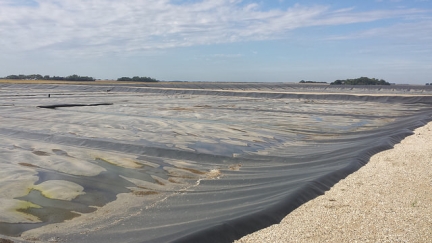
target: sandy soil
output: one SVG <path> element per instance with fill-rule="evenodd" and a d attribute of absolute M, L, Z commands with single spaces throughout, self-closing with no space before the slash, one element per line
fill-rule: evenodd
<path fill-rule="evenodd" d="M 236 242 L 244 243 L 249 242 L 432 242 L 432 122 L 416 130 L 415 134 L 406 138 L 392 150 L 385 151 L 373 156 L 367 165 L 338 183 L 332 189 L 321 196 L 303 205 L 284 218 L 280 224 L 274 225 L 244 237 Z"/>

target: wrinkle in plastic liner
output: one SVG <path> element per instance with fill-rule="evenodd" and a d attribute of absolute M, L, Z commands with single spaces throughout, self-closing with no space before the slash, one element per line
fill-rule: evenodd
<path fill-rule="evenodd" d="M 63 242 L 230 242 L 245 235 L 276 223 L 300 205 L 322 194 L 336 183 L 366 164 L 374 154 L 392 147 L 432 118 L 432 91 L 426 88 L 398 87 L 355 87 L 305 86 L 291 84 L 179 83 L 157 83 L 153 84 L 82 85 L 0 84 L 0 217 L 0 235 L 19 241 L 59 239 Z"/>

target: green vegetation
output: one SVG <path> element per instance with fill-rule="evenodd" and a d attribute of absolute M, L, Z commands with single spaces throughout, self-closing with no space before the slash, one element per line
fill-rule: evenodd
<path fill-rule="evenodd" d="M 157 82 L 159 81 L 153 78 L 147 77 L 143 77 L 135 76 L 131 78 L 130 77 L 126 77 L 118 78 L 117 81 L 126 81 L 143 82 Z"/>
<path fill-rule="evenodd" d="M 337 80 L 329 84 L 334 85 L 389 85 L 391 84 L 382 79 L 378 80 L 379 79 L 364 77 L 359 77 L 361 78 L 351 79 L 341 80 Z"/>
<path fill-rule="evenodd" d="M 96 80 L 92 77 L 84 76 L 80 76 L 76 75 L 76 74 L 65 77 L 55 76 L 52 77 L 48 75 L 43 76 L 39 74 L 25 75 L 22 74 L 18 75 L 10 75 L 3 78 L 1 79 L 7 79 L 26 80 L 55 80 L 74 81 L 94 81 Z"/>
<path fill-rule="evenodd" d="M 298 83 L 326 83 L 328 82 L 314 81 L 308 81 L 302 80 Z"/>
<path fill-rule="evenodd" d="M 0 79 L 19 80 L 45 80 L 66 81 L 95 81 L 96 79 L 92 77 L 85 76 L 81 76 L 74 74 L 75 75 L 70 75 L 66 77 L 57 76 L 53 76 L 47 75 L 43 76 L 39 74 L 35 74 L 27 75 L 20 74 L 18 75 L 11 75 L 1 78 Z M 159 82 L 159 80 L 153 78 L 147 77 L 143 77 L 135 76 L 131 78 L 129 77 L 122 77 L 117 79 L 117 81 L 123 81 L 142 82 Z"/>

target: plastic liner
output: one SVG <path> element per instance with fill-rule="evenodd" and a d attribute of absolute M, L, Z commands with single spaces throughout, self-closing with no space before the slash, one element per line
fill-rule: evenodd
<path fill-rule="evenodd" d="M 98 103 L 94 104 L 56 104 L 52 105 L 38 106 L 38 108 L 42 108 L 53 109 L 61 107 L 76 107 L 89 106 L 93 106 L 110 105 L 114 105 L 111 103 Z"/>
<path fill-rule="evenodd" d="M 0 87 L 17 88 L 46 89 L 81 92 L 120 92 L 143 93 L 154 93 L 170 95 L 180 94 L 187 95 L 211 95 L 241 97 L 282 99 L 286 98 L 297 99 L 323 99 L 357 101 L 418 103 L 432 103 L 432 86 L 381 86 L 323 85 L 306 85 L 275 83 L 264 84 L 262 83 L 232 84 L 216 83 L 165 83 L 157 84 L 151 83 L 149 84 L 142 84 L 110 86 L 102 85 L 49 85 L 41 84 L 37 85 L 15 84 L 0 84 Z M 60 97 L 65 94 L 59 93 Z"/>
<path fill-rule="evenodd" d="M 327 86 L 301 86 L 281 84 L 162 83 L 137 86 L 127 84 L 114 86 L 98 85 L 28 85 L 6 84 L 0 85 L 0 203 L 9 207 L 0 209 L 0 233 L 16 240 L 34 239 L 47 240 L 57 238 L 63 242 L 230 242 L 242 236 L 278 222 L 301 204 L 322 194 L 337 182 L 367 163 L 372 155 L 392 147 L 432 118 L 431 97 L 425 88 L 409 88 L 355 87 L 357 93 Z M 59 106 L 55 104 L 113 104 L 96 106 Z M 67 184 L 83 190 L 68 195 Z M 302 92 L 287 92 L 293 88 Z M 57 109 L 37 109 L 43 106 Z"/>

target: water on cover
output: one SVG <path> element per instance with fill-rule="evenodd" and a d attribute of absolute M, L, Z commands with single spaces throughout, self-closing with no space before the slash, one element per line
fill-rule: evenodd
<path fill-rule="evenodd" d="M 138 88 L 86 86 L 3 85 L 0 91 L 0 235 L 18 237 L 30 230 L 41 239 L 66 235 L 62 241 L 113 242 L 180 241 L 212 239 L 218 242 L 231 241 L 242 235 L 277 222 L 294 208 L 323 192 L 340 179 L 359 168 L 375 153 L 390 147 L 431 118 L 430 98 L 424 97 L 413 101 L 402 98 L 378 99 L 371 97 L 342 97 L 338 94 L 287 96 L 256 91 L 233 90 L 226 85 L 224 92 L 214 91 L 205 93 L 192 90 L 150 90 Z M 108 203 L 115 209 L 103 219 L 96 217 L 78 224 L 72 222 L 103 210 Z M 126 197 L 129 205 L 115 205 L 121 196 Z M 58 231 L 42 229 L 58 222 Z M 57 104 L 69 104 L 48 109 L 39 107 Z"/>

